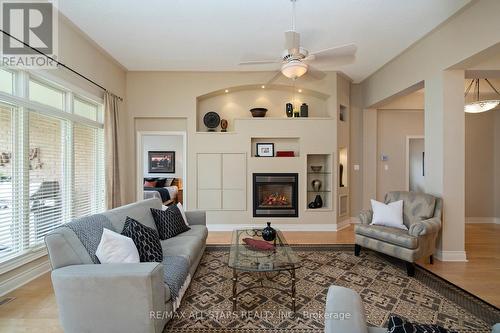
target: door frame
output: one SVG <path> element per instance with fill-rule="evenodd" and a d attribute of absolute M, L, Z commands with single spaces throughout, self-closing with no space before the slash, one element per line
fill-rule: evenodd
<path fill-rule="evenodd" d="M 143 153 L 142 149 L 143 145 L 143 137 L 146 136 L 156 135 L 161 136 L 182 136 L 183 146 L 183 171 L 182 175 L 183 195 L 183 206 L 185 210 L 187 210 L 188 204 L 187 194 L 188 190 L 187 170 L 188 166 L 187 153 L 187 131 L 137 131 L 136 134 L 136 193 L 136 200 L 142 200 L 143 192 L 143 185 L 144 171 L 143 167 L 144 163 Z"/>
<path fill-rule="evenodd" d="M 425 136 L 423 135 L 407 135 L 406 138 L 406 146 L 405 159 L 406 157 L 405 166 L 405 187 L 406 191 L 409 191 L 409 171 L 410 167 L 409 163 L 410 159 L 410 140 L 415 139 L 423 139 L 425 144 Z"/>

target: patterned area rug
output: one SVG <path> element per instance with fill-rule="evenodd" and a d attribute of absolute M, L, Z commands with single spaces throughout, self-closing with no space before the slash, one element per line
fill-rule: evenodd
<path fill-rule="evenodd" d="M 232 313 L 232 270 L 227 266 L 229 247 L 208 247 L 202 259 L 199 267 L 176 315 L 167 325 L 165 332 L 323 332 L 324 325 L 323 320 L 326 294 L 329 286 L 333 284 L 351 288 L 357 291 L 362 297 L 369 325 L 385 327 L 390 314 L 394 313 L 416 322 L 425 323 L 434 323 L 457 330 L 462 333 L 490 333 L 492 324 L 500 320 L 500 311 L 425 270 L 417 267 L 415 278 L 407 277 L 403 262 L 363 249 L 360 258 L 353 255 L 353 246 L 336 245 L 326 246 L 309 246 L 294 246 L 295 250 L 302 260 L 302 267 L 297 270 L 297 312 L 294 317 L 290 310 L 290 297 L 273 289 L 255 289 L 242 293 L 239 298 L 237 311 Z M 255 273 L 244 273 L 239 275 L 239 286 L 251 287 L 255 281 Z M 289 275 L 282 274 L 275 277 L 273 281 L 277 287 L 286 289 L 290 287 Z"/>

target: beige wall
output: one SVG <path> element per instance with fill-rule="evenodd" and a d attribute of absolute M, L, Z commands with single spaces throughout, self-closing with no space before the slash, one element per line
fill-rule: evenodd
<path fill-rule="evenodd" d="M 402 109 L 384 110 L 379 109 L 377 119 L 377 200 L 382 201 L 387 192 L 397 190 L 405 190 L 406 186 L 406 144 L 407 136 L 424 136 L 424 114 L 423 110 L 406 110 Z M 388 161 L 382 161 L 380 155 L 387 155 Z"/>
<path fill-rule="evenodd" d="M 264 85 L 274 73 L 268 72 L 248 72 L 244 73 L 230 72 L 128 72 L 127 77 L 127 108 L 129 116 L 129 134 L 133 132 L 139 119 L 163 119 L 168 123 L 170 118 L 186 118 L 187 135 L 187 182 L 185 188 L 188 209 L 195 209 L 197 200 L 196 173 L 197 153 L 245 153 L 249 158 L 247 162 L 247 206 L 245 211 L 208 211 L 209 224 L 243 224 L 264 223 L 260 221 L 254 222 L 252 217 L 251 196 L 251 172 L 298 172 L 301 182 L 299 200 L 300 208 L 299 219 L 275 219 L 276 223 L 302 225 L 306 222 L 312 224 L 336 224 L 334 211 L 308 212 L 305 193 L 306 183 L 306 153 L 336 152 L 336 133 L 335 118 L 328 120 L 320 120 L 312 118 L 298 120 L 278 118 L 259 120 L 246 117 L 234 120 L 229 133 L 206 133 L 204 127 L 200 126 L 201 132 L 197 132 L 197 123 L 199 119 L 197 97 L 213 92 L 243 85 Z M 251 137 L 269 138 L 284 137 L 300 137 L 299 146 L 300 156 L 293 159 L 277 159 L 267 160 L 250 157 L 252 149 Z M 310 106 L 318 105 L 319 110 L 310 109 L 310 115 L 336 115 L 337 73 L 330 73 L 321 81 L 297 81 L 296 88 L 309 89 L 330 97 L 320 103 L 311 103 Z M 210 110 L 219 111 L 231 97 L 231 92 L 227 95 L 222 95 L 209 102 L 204 102 L 200 114 Z M 135 156 L 134 135 L 129 135 L 126 145 L 129 149 L 129 156 Z M 269 105 L 274 108 L 269 113 L 275 116 L 284 115 L 284 105 Z M 136 191 L 130 186 L 127 190 L 129 202 L 135 200 Z M 141 130 L 152 130 L 153 123 L 147 124 L 141 120 Z M 278 85 L 290 85 L 290 80 L 282 79 L 274 83 Z M 128 170 L 127 179 L 135 179 L 136 171 Z M 249 95 L 244 98 L 245 104 L 254 99 Z M 233 109 L 243 113 L 238 107 Z M 332 203 L 336 202 L 331 198 Z"/>
<path fill-rule="evenodd" d="M 497 110 L 483 113 L 466 115 L 466 186 L 466 207 L 465 212 L 467 217 L 495 217 L 495 205 L 500 202 L 495 198 L 495 161 L 496 155 L 500 155 L 500 146 L 495 146 L 495 121 L 498 116 Z"/>

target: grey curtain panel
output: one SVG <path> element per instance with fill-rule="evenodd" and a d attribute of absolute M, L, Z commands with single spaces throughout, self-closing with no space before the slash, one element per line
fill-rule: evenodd
<path fill-rule="evenodd" d="M 119 153 L 118 149 L 119 141 L 119 130 L 120 100 L 118 97 L 106 91 L 104 98 L 105 109 L 104 114 L 104 125 L 105 147 L 105 172 L 106 194 L 106 203 L 107 209 L 111 209 L 122 205 L 122 199 L 120 183 L 119 158 Z"/>

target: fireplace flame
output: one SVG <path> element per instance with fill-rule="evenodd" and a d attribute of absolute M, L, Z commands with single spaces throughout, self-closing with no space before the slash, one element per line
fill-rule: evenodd
<path fill-rule="evenodd" d="M 289 201 L 286 195 L 275 192 L 265 197 L 261 204 L 261 205 L 266 206 L 284 206 L 289 205 Z"/>

